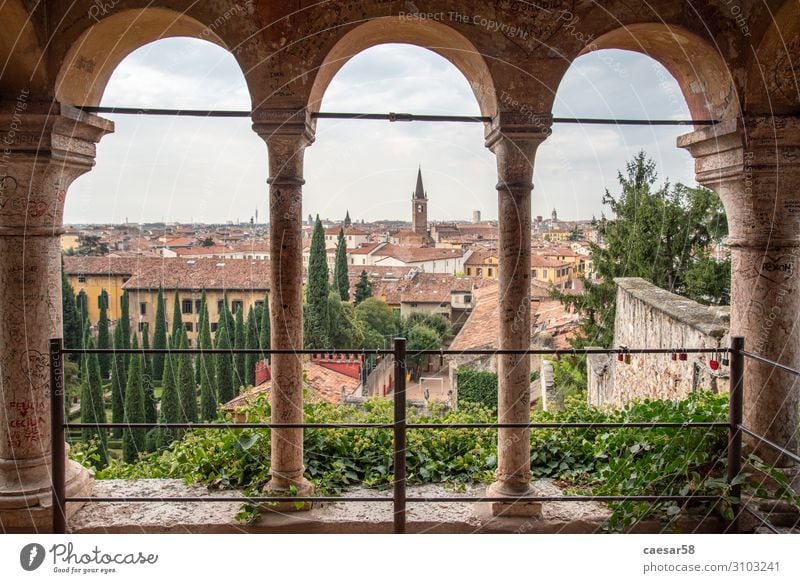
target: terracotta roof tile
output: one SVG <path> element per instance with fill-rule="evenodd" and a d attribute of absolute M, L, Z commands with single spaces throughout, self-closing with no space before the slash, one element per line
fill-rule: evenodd
<path fill-rule="evenodd" d="M 165 258 L 149 269 L 137 272 L 123 285 L 123 289 L 156 289 L 161 286 L 168 290 L 176 289 L 237 290 L 269 290 L 270 262 L 266 260 L 201 258 L 195 259 Z"/>

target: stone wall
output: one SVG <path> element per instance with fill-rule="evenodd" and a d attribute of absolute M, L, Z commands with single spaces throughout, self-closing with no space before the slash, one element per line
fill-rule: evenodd
<path fill-rule="evenodd" d="M 618 278 L 615 326 L 614 347 L 643 348 L 721 348 L 729 346 L 729 308 L 705 306 L 657 287 L 641 278 Z M 590 403 L 596 405 L 609 404 L 620 406 L 636 398 L 680 399 L 697 390 L 727 391 L 728 367 L 723 364 L 721 354 L 714 359 L 721 363 L 718 370 L 712 370 L 710 362 L 712 355 L 688 355 L 686 360 L 674 359 L 668 355 L 629 355 L 622 362 L 613 356 L 598 355 L 589 358 L 589 376 L 588 396 Z"/>

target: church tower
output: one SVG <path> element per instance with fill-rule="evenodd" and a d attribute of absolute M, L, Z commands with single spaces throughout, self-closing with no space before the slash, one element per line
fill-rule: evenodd
<path fill-rule="evenodd" d="M 351 228 L 352 224 L 351 217 L 350 219 L 349 213 L 349 209 L 346 213 L 346 216 L 343 223 L 343 228 L 347 229 Z"/>
<path fill-rule="evenodd" d="M 427 194 L 424 190 L 421 173 L 421 166 L 417 177 L 416 188 L 412 196 L 412 231 L 423 237 L 427 237 L 428 233 L 427 224 Z"/>

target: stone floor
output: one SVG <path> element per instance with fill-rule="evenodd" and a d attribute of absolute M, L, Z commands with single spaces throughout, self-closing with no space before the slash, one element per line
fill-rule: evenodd
<path fill-rule="evenodd" d="M 73 533 L 388 533 L 392 531 L 392 502 L 317 503 L 311 511 L 285 514 L 267 513 L 255 525 L 244 525 L 236 521 L 235 516 L 241 506 L 238 502 L 188 503 L 97 503 L 87 504 L 70 520 L 69 527 Z M 556 502 L 544 504 L 542 518 L 492 517 L 488 503 L 409 503 L 408 532 L 421 533 L 590 533 L 602 531 L 602 525 L 611 512 L 604 505 L 597 503 Z M 110 480 L 95 482 L 93 496 L 173 497 L 178 496 L 239 496 L 238 491 L 210 492 L 202 486 L 188 485 L 179 480 Z M 468 487 L 463 493 L 456 493 L 439 485 L 423 485 L 408 487 L 408 496 L 444 496 L 462 495 L 479 497 L 486 490 L 479 486 Z M 699 525 L 697 521 L 685 521 L 679 530 L 688 532 L 720 532 L 721 526 L 717 521 L 708 520 Z M 540 495 L 558 495 L 562 492 L 551 480 L 540 480 L 534 483 L 535 492 Z M 391 496 L 391 492 L 354 488 L 347 492 L 348 496 Z M 661 532 L 659 523 L 649 522 L 637 525 L 636 532 Z"/>

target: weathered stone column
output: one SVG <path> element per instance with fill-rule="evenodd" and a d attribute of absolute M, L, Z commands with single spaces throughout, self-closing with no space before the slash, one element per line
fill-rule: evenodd
<path fill-rule="evenodd" d="M 114 128 L 111 122 L 60 104 L 30 102 L 22 95 L 16 102 L 0 102 L 0 531 L 47 532 L 51 527 L 51 443 L 48 338 L 62 336 L 60 253 L 60 236 L 66 191 L 74 179 L 91 169 L 94 163 L 96 142 Z M 66 480 L 68 497 L 88 493 L 91 488 L 91 474 L 76 463 L 68 462 Z"/>
<path fill-rule="evenodd" d="M 548 115 L 539 117 L 517 113 L 504 112 L 495 117 L 485 143 L 496 154 L 498 173 L 499 222 L 500 350 L 530 348 L 531 199 L 534 156 L 539 145 L 551 132 L 552 117 Z M 529 493 L 530 469 L 530 433 L 529 429 L 503 428 L 498 430 L 498 459 L 497 480 L 489 488 L 488 496 L 521 496 Z M 530 358 L 526 355 L 498 355 L 498 417 L 500 423 L 528 423 L 530 419 Z M 508 515 L 531 515 L 540 512 L 541 504 L 492 504 L 493 512 Z"/>
<path fill-rule="evenodd" d="M 747 350 L 795 368 L 800 367 L 800 281 L 798 277 L 800 250 L 800 118 L 764 116 L 727 121 L 680 137 L 677 145 L 688 149 L 695 158 L 697 181 L 720 194 L 727 213 L 732 264 L 731 317 L 731 334 L 744 336 Z M 792 451 L 797 451 L 798 414 L 800 382 L 797 377 L 745 358 L 744 425 Z M 755 453 L 770 463 L 786 466 L 789 462 L 745 436 Z"/>
<path fill-rule="evenodd" d="M 274 110 L 254 112 L 254 130 L 267 142 L 269 159 L 270 210 L 271 298 L 270 305 L 271 349 L 303 349 L 303 326 L 302 197 L 304 149 L 315 139 L 305 112 Z M 313 493 L 313 486 L 304 478 L 303 447 L 303 429 L 273 429 L 271 433 L 271 479 L 265 490 L 276 494 L 296 488 L 299 497 Z M 272 356 L 272 386 L 271 397 L 272 421 L 278 423 L 303 423 L 303 372 L 302 357 L 297 354 L 277 354 Z M 296 510 L 295 505 L 288 503 L 264 507 L 268 509 L 283 511 Z"/>

